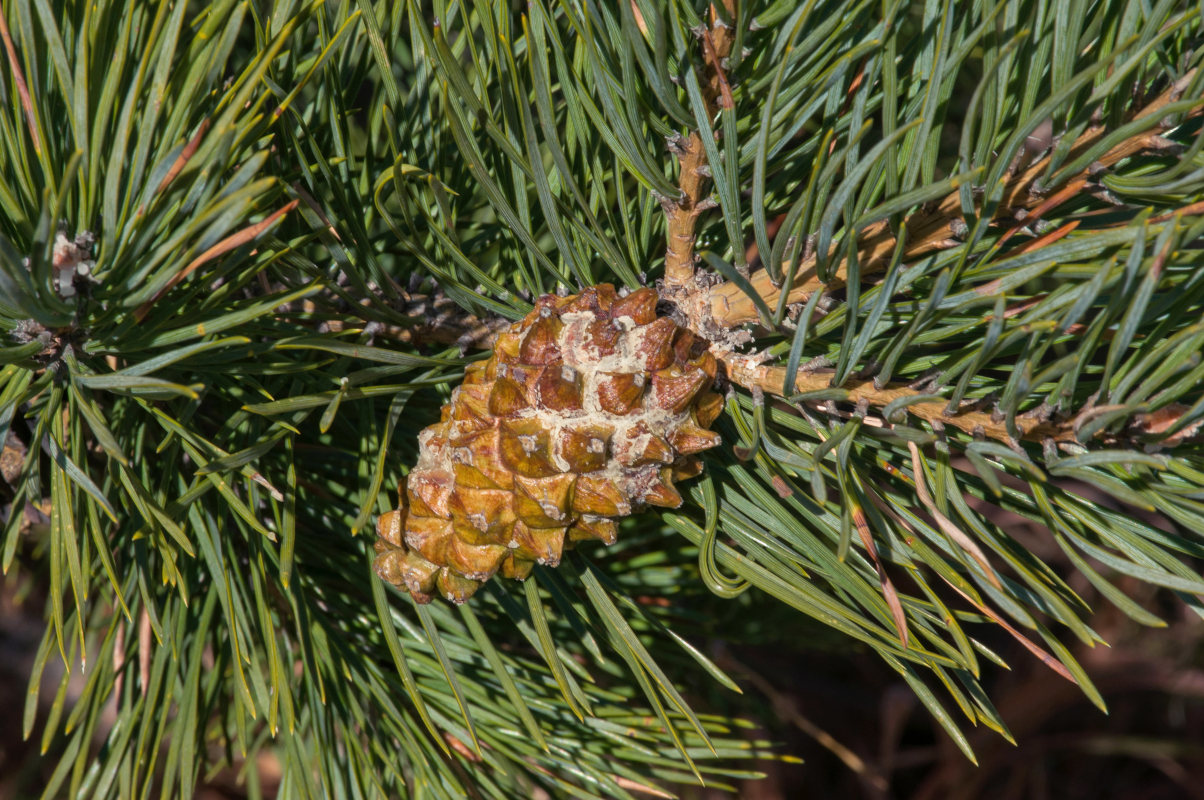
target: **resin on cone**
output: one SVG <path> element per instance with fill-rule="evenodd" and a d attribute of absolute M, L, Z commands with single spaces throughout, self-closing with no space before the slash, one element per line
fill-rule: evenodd
<path fill-rule="evenodd" d="M 436 593 L 461 604 L 495 574 L 524 579 L 536 563 L 558 565 L 564 549 L 584 540 L 616 541 L 616 521 L 647 505 L 677 508 L 682 501 L 673 481 L 698 474 L 703 467 L 696 454 L 721 442 L 709 427 L 721 412 L 722 396 L 710 390 L 718 367 L 705 341 L 656 313 L 658 293 L 646 287 L 622 296 L 605 283 L 569 297 L 541 296 L 530 314 L 497 337 L 492 357 L 470 365 L 438 422 L 419 432 L 419 461 L 401 485 L 399 506 L 378 519 L 375 568 L 378 575 L 425 604 Z"/>

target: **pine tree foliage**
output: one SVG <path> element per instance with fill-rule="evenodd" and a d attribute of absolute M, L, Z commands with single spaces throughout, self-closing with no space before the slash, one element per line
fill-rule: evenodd
<path fill-rule="evenodd" d="M 722 786 L 752 774 L 741 761 L 771 752 L 743 720 L 706 712 L 714 690 L 740 691 L 703 649 L 707 640 L 752 641 L 814 621 L 881 655 L 971 758 L 962 728 L 981 724 L 1010 736 L 978 679 L 1002 660 L 978 639 L 1000 627 L 1103 705 L 1066 641 L 1099 642 L 1086 600 L 1006 528 L 1007 513 L 1035 521 L 1102 597 L 1142 624 L 1164 624 L 1116 585 L 1122 575 L 1163 587 L 1204 616 L 1204 452 L 1204 270 L 1203 6 L 1185 1 L 995 2 L 594 0 L 214 3 L 3 2 L 0 138 L 0 431 L 4 577 L 46 600 L 46 631 L 35 660 L 23 731 L 39 738 L 53 773 L 45 797 L 187 796 L 210 771 L 233 765 L 258 797 L 257 757 L 270 752 L 283 767 L 279 796 L 529 797 L 628 797 L 683 781 Z M 679 510 L 627 519 L 614 548 L 585 548 L 522 583 L 493 580 L 467 605 L 416 605 L 373 576 L 370 532 L 417 452 L 416 430 L 433 421 L 488 331 L 525 314 L 537 294 L 610 282 L 631 287 L 663 276 L 676 220 L 685 224 L 700 279 L 681 283 L 718 328 L 747 334 L 730 349 L 723 437 Z"/>

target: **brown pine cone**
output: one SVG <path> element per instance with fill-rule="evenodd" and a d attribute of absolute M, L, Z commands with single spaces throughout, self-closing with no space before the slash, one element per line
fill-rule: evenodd
<path fill-rule="evenodd" d="M 721 442 L 718 434 L 708 430 L 722 409 L 722 396 L 711 390 L 718 366 L 705 341 L 656 313 L 658 293 L 645 287 L 620 298 L 612 285 L 603 284 L 569 297 L 542 295 L 529 315 L 498 335 L 491 359 L 471 364 L 442 412 L 441 421 L 419 432 L 419 461 L 400 488 L 400 507 L 379 517 L 375 569 L 381 578 L 407 590 L 418 602 L 429 602 L 434 591 L 460 604 L 497 572 L 508 578 L 525 578 L 536 563 L 558 565 L 564 548 L 583 540 L 616 541 L 616 521 L 645 505 L 676 507 L 682 502 L 673 480 L 698 475 L 703 467 L 696 454 Z"/>

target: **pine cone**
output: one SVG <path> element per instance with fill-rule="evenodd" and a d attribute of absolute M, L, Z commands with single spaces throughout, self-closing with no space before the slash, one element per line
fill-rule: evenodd
<path fill-rule="evenodd" d="M 400 488 L 400 507 L 379 517 L 375 569 L 381 578 L 408 591 L 417 602 L 428 603 L 434 591 L 460 604 L 496 573 L 519 580 L 528 576 L 535 563 L 557 565 L 565 548 L 583 540 L 616 541 L 616 521 L 645 505 L 676 507 L 682 502 L 673 480 L 698 475 L 703 466 L 695 454 L 720 443 L 719 435 L 707 429 L 721 412 L 722 396 L 709 390 L 718 368 L 706 342 L 656 312 L 658 293 L 645 287 L 620 298 L 612 285 L 602 284 L 570 297 L 541 296 L 531 314 L 498 335 L 491 359 L 470 365 L 438 422 L 419 433 L 419 461 Z"/>

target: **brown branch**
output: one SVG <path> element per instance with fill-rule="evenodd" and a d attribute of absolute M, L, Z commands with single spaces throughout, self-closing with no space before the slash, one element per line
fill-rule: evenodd
<path fill-rule="evenodd" d="M 985 411 L 968 410 L 946 415 L 947 401 L 918 401 L 906 406 L 906 412 L 927 422 L 955 427 L 971 434 L 1006 442 L 1012 439 L 1004 422 Z M 758 389 L 770 395 L 783 396 L 786 367 L 757 364 L 755 358 L 728 356 L 724 361 L 729 379 L 745 388 Z M 850 380 L 840 388 L 847 392 L 846 402 L 881 408 L 896 400 L 919 396 L 923 393 L 899 384 L 876 388 L 872 380 Z M 1039 441 L 1048 438 L 1060 441 L 1073 441 L 1075 436 L 1072 425 L 1055 425 L 1032 417 L 1016 416 L 1015 427 L 1023 439 Z M 810 372 L 799 371 L 796 378 L 795 392 L 800 393 L 831 389 L 832 370 L 818 370 Z"/>
<path fill-rule="evenodd" d="M 1081 193 L 1101 168 L 1107 168 L 1129 156 L 1165 145 L 1158 133 L 1166 128 L 1156 117 L 1157 111 L 1176 101 L 1195 73 L 1193 69 L 1139 112 L 1138 116 L 1151 116 L 1151 128 L 1116 145 L 1093 164 L 1074 177 L 1052 197 L 1046 198 L 1034 190 L 1049 164 L 1049 154 L 1009 179 L 995 214 L 995 220 L 1023 217 L 1023 224 L 1028 225 L 1054 207 L 1053 198 L 1061 201 Z M 903 258 L 912 259 L 961 244 L 953 230 L 962 220 L 960 193 L 954 190 L 933 208 L 915 213 L 904 223 L 908 234 Z M 758 315 L 754 302 L 733 283 L 723 283 L 710 290 L 710 314 L 719 326 L 728 328 L 757 321 Z M 886 220 L 866 226 L 859 236 L 859 263 L 862 277 L 883 271 L 889 263 L 897 243 Z M 788 303 L 805 302 L 813 292 L 843 289 L 845 272 L 844 261 L 838 262 L 829 283 L 820 282 L 816 272 L 816 257 L 812 255 L 802 260 L 789 293 Z M 782 292 L 772 281 L 768 272 L 760 270 L 750 278 L 753 288 L 772 309 L 778 302 Z M 1095 145 L 1109 130 L 1099 127 L 1082 134 L 1076 141 L 1067 160 L 1071 161 Z M 1192 114 L 1204 112 L 1202 99 Z"/>
<path fill-rule="evenodd" d="M 29 131 L 35 154 L 41 155 L 41 144 L 39 135 L 37 131 L 31 100 L 14 45 L 12 41 L 6 19 L 2 11 L 0 11 L 0 36 L 3 40 L 5 47 L 9 64 L 26 118 Z"/>
<path fill-rule="evenodd" d="M 687 287 L 693 283 L 697 216 L 706 208 L 699 205 L 704 199 L 706 157 L 701 136 L 695 132 L 678 145 L 677 155 L 680 165 L 679 186 L 681 190 L 681 199 L 665 203 L 667 222 L 665 272 L 665 283 L 667 287 Z"/>
<path fill-rule="evenodd" d="M 1001 417 L 978 409 L 970 402 L 963 403 L 966 409 L 949 414 L 947 401 L 923 400 L 906 405 L 905 411 L 938 429 L 943 426 L 954 427 L 972 435 L 1013 445 L 1017 443 Z M 791 393 L 783 392 L 787 368 L 759 364 L 757 356 L 743 356 L 727 352 L 716 355 L 724 364 L 729 379 L 742 387 L 780 397 Z M 1090 409 L 1071 419 L 1055 423 L 1031 413 L 1017 415 L 1013 423 L 1021 441 L 1075 442 L 1079 426 L 1097 414 L 1111 410 L 1111 406 Z M 918 397 L 924 393 L 902 384 L 893 384 L 879 389 L 871 380 L 853 380 L 838 388 L 848 393 L 843 402 L 880 409 L 897 400 Z M 1110 438 L 1112 442 L 1129 441 L 1145 436 L 1163 434 L 1179 421 L 1189 408 L 1174 404 L 1158 411 L 1134 415 L 1125 433 Z M 801 371 L 797 374 L 794 389 L 797 394 L 831 389 L 832 370 Z M 1172 447 L 1200 436 L 1204 431 L 1204 421 L 1195 421 L 1166 437 L 1157 447 Z M 890 420 L 882 420 L 878 424 L 889 424 Z"/>
<path fill-rule="evenodd" d="M 377 327 L 372 332 L 374 336 L 416 346 L 429 345 L 445 346 L 457 345 L 463 350 L 492 348 L 495 335 L 510 325 L 510 321 L 500 317 L 483 320 L 459 307 L 451 298 L 436 288 L 432 294 L 410 293 L 402 289 L 394 308 L 403 315 L 413 318 L 412 322 L 402 325 L 388 324 Z M 314 314 L 323 308 L 321 297 L 306 299 L 301 306 L 307 313 Z M 324 324 L 324 331 L 335 332 L 344 330 L 345 322 L 340 319 L 329 319 Z M 360 305 L 369 306 L 377 301 L 365 299 Z M 339 314 L 336 303 L 329 306 L 333 313 Z"/>
<path fill-rule="evenodd" d="M 666 205 L 668 231 L 666 277 L 661 294 L 675 303 L 682 322 L 712 344 L 712 352 L 725 366 L 728 378 L 739 386 L 777 396 L 831 389 L 832 370 L 800 370 L 792 392 L 784 390 L 786 367 L 763 365 L 764 355 L 747 356 L 735 352 L 740 340 L 736 325 L 758 319 L 754 306 L 733 284 L 723 284 L 709 290 L 693 282 L 695 223 L 705 198 L 706 160 L 700 136 L 695 132 L 680 145 L 682 200 Z M 924 400 L 907 404 L 904 411 L 938 429 L 947 425 L 979 437 L 1016 445 L 1016 440 L 1073 442 L 1082 418 L 1055 423 L 1031 412 L 1014 418 L 1013 436 L 1001 416 L 980 409 L 972 401 L 950 414 L 945 400 Z M 997 218 L 1014 217 L 1023 208 L 1027 225 L 1082 189 L 1093 174 L 1135 153 L 1162 144 L 1156 133 L 1146 132 L 1119 144 L 1054 195 L 1044 198 L 1031 190 L 1048 165 L 1048 156 L 1012 178 L 1005 189 Z M 463 347 L 488 347 L 498 327 L 464 314 L 455 318 L 439 315 L 413 328 L 386 327 L 377 331 L 382 335 L 408 342 L 458 343 Z M 931 211 L 917 213 L 907 224 L 910 242 L 905 253 L 910 257 L 957 244 L 952 233 L 953 220 L 960 218 L 960 196 L 954 192 Z M 897 400 L 920 397 L 924 393 L 902 383 L 879 387 L 871 380 L 848 380 L 842 388 L 846 402 L 880 409 Z M 704 91 L 709 112 L 727 84 L 718 63 L 731 47 L 730 31 L 716 24 L 702 39 L 707 62 L 715 68 Z M 863 274 L 885 267 L 897 243 L 885 222 L 867 227 L 862 237 Z M 842 265 L 833 281 L 824 286 L 815 279 L 814 259 L 809 259 L 790 294 L 791 302 L 804 300 L 815 291 L 841 287 Z M 1135 416 L 1128 434 L 1137 436 L 1165 431 L 1182 416 L 1182 408 L 1176 414 Z M 1072 221 L 1016 248 L 1018 253 L 1045 246 L 1071 233 L 1079 223 Z M 781 295 L 769 282 L 768 274 L 762 269 L 751 280 L 771 307 Z M 1141 111 L 1151 115 L 1175 100 L 1190 74 Z M 1106 133 L 1098 128 L 1078 138 L 1068 158 L 1076 158 Z M 1167 438 L 1168 445 L 1199 435 L 1203 424 L 1193 424 Z M 1195 204 L 1155 219 L 1204 211 L 1204 204 Z M 1008 318 L 1026 310 L 1023 304 L 1007 309 Z M 883 426 L 890 421 L 870 419 Z"/>
<path fill-rule="evenodd" d="M 664 205 L 667 221 L 665 271 L 664 276 L 665 288 L 671 292 L 693 286 L 697 217 L 711 206 L 707 196 L 708 171 L 703 139 L 699 131 L 692 131 L 689 136 L 672 144 L 680 164 L 679 182 L 680 196 L 676 199 L 666 199 Z M 712 26 L 700 35 L 709 75 L 702 88 L 704 104 L 708 117 L 714 116 L 717 99 L 723 108 L 731 108 L 733 102 L 730 87 L 721 63 L 730 53 L 733 39 L 731 30 L 720 22 L 712 5 Z M 729 15 L 735 16 L 736 0 L 723 0 Z"/>

